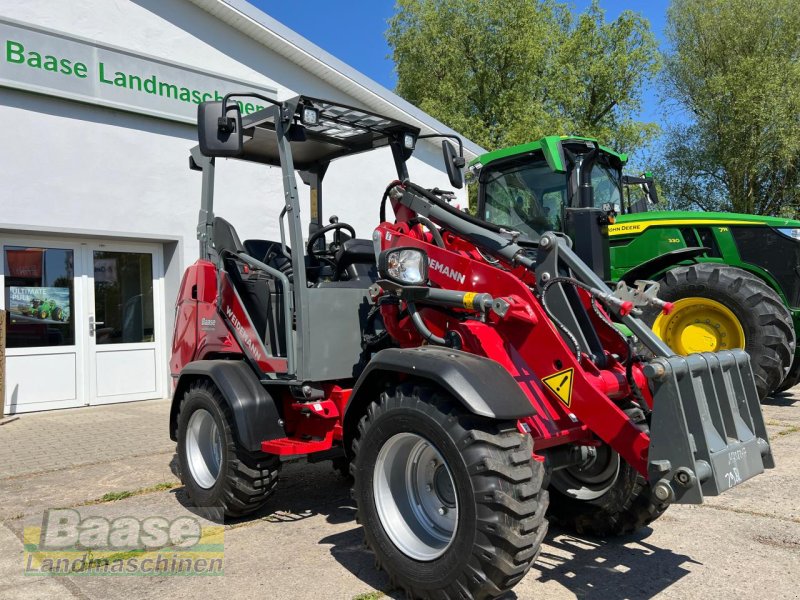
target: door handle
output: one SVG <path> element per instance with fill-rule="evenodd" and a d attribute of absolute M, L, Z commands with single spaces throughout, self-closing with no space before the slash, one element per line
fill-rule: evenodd
<path fill-rule="evenodd" d="M 89 332 L 90 336 L 94 336 L 96 332 L 98 324 L 99 325 L 104 325 L 104 322 L 94 321 L 94 317 L 90 317 L 89 320 Z"/>

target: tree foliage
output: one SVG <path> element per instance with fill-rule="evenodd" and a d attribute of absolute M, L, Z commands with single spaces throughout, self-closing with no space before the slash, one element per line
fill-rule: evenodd
<path fill-rule="evenodd" d="M 486 148 L 491 149 L 527 142 L 549 134 L 575 134 L 595 136 L 623 151 L 631 151 L 652 138 L 657 131 L 655 124 L 639 122 L 634 117 L 640 107 L 642 84 L 659 69 L 658 48 L 647 21 L 631 11 L 625 11 L 615 20 L 608 23 L 597 1 L 575 18 L 566 5 L 549 0 L 396 0 L 396 14 L 390 19 L 387 39 L 392 50 L 398 77 L 397 91 L 403 97 Z"/>
<path fill-rule="evenodd" d="M 665 80 L 666 93 L 687 116 L 686 122 L 675 126 L 666 137 L 659 171 L 664 180 L 666 194 L 674 208 L 718 209 L 760 214 L 796 214 L 800 196 L 800 13 L 796 0 L 673 0 L 668 12 L 667 35 L 673 50 L 666 59 Z"/>

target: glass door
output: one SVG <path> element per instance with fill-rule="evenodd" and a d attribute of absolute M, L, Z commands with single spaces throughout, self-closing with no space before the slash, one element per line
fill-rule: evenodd
<path fill-rule="evenodd" d="M 86 328 L 84 297 L 82 293 L 82 250 L 79 244 L 58 241 L 4 236 L 2 243 L 2 270 L 0 274 L 0 286 L 3 290 L 2 307 L 7 310 L 6 344 L 6 413 L 16 413 L 85 405 L 85 339 L 81 334 Z"/>
<path fill-rule="evenodd" d="M 160 284 L 162 274 L 156 270 L 161 263 L 159 246 L 97 244 L 86 247 L 86 270 L 90 275 L 88 283 L 89 404 L 99 404 L 164 397 L 163 333 L 160 311 L 154 309 L 163 305 Z"/>

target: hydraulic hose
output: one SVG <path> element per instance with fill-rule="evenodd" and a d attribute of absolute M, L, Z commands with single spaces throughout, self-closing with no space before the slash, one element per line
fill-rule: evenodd
<path fill-rule="evenodd" d="M 448 344 L 446 340 L 436 335 L 428 329 L 416 308 L 415 303 L 411 302 L 406 302 L 406 307 L 414 325 L 425 340 L 431 343 L 443 346 L 447 346 Z"/>
<path fill-rule="evenodd" d="M 438 229 L 432 221 L 425 217 L 420 215 L 418 215 L 409 221 L 409 224 L 414 223 L 419 223 L 423 225 L 428 228 L 431 232 L 435 242 L 437 246 L 443 248 L 445 247 L 443 239 Z"/>
<path fill-rule="evenodd" d="M 390 183 L 385 190 L 382 196 L 380 204 L 379 213 L 379 218 L 381 223 L 386 222 L 386 202 L 392 189 L 398 185 L 403 184 L 399 180 L 395 180 Z"/>

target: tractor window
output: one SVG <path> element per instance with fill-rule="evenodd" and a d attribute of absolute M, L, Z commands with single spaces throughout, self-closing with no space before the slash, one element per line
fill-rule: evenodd
<path fill-rule="evenodd" d="M 501 170 L 491 170 L 484 174 L 485 206 L 484 218 L 494 224 L 516 230 L 528 235 L 537 235 L 549 230 L 560 230 L 562 209 L 566 192 L 566 175 L 553 172 L 544 160 L 532 161 L 527 157 L 526 163 L 506 166 Z"/>
<path fill-rule="evenodd" d="M 610 204 L 616 207 L 616 211 L 620 211 L 622 204 L 619 182 L 620 182 L 620 175 L 619 171 L 601 164 L 596 163 L 593 167 L 591 176 L 592 182 L 594 201 L 594 206 L 601 209 L 604 204 Z"/>

